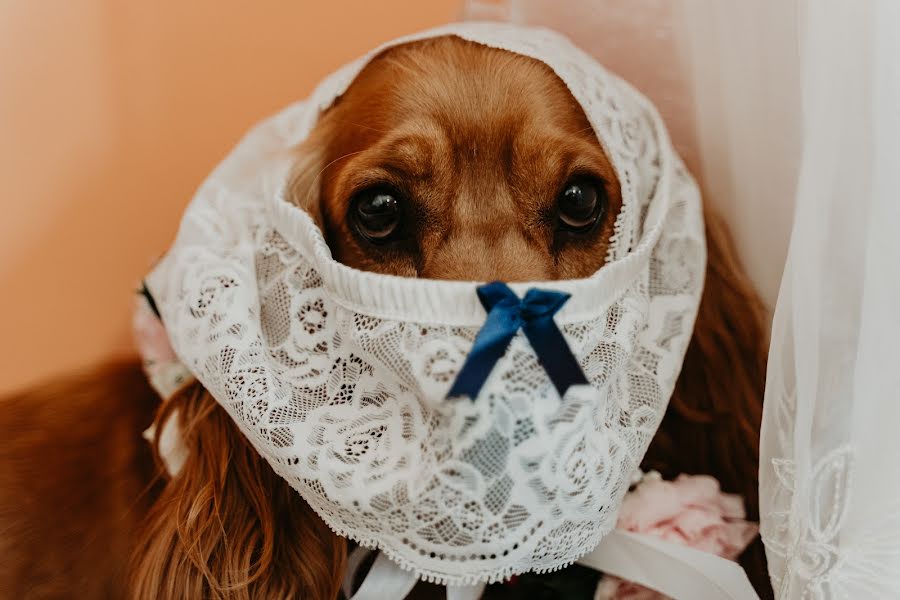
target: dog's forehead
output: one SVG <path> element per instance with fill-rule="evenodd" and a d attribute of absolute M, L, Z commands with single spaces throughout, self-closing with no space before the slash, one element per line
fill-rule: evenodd
<path fill-rule="evenodd" d="M 421 77 L 425 69 L 419 69 L 417 81 L 420 85 L 418 98 L 427 97 L 430 90 L 436 99 L 452 97 L 453 105 L 457 111 L 461 103 L 469 108 L 454 115 L 454 122 L 475 121 L 479 115 L 503 105 L 492 101 L 505 95 L 507 103 L 515 105 L 522 95 L 552 80 L 558 94 L 565 97 L 567 113 L 576 106 L 582 110 L 595 131 L 599 105 L 595 100 L 608 94 L 616 86 L 610 75 L 588 55 L 573 45 L 567 38 L 551 30 L 498 23 L 458 23 L 435 28 L 399 38 L 386 43 L 357 60 L 346 65 L 321 82 L 311 97 L 313 104 L 319 107 L 320 114 L 330 108 L 359 77 L 364 76 L 370 64 L 390 58 L 417 44 L 433 44 L 443 38 L 454 38 L 480 50 L 468 53 L 472 60 L 463 65 L 441 60 L 440 53 L 420 52 L 418 58 L 434 71 L 437 66 L 442 73 L 430 73 L 431 77 Z M 527 61 L 533 64 L 532 79 L 517 77 L 518 73 L 504 69 L 503 57 L 513 55 L 520 65 Z M 627 113 L 630 108 L 621 100 L 609 106 L 617 111 Z M 310 132 L 315 121 L 301 124 L 301 131 Z M 527 114 L 535 114 L 541 111 L 531 110 Z M 407 63 L 406 69 L 414 65 Z M 532 108 L 552 108 L 537 106 Z"/>
<path fill-rule="evenodd" d="M 391 47 L 367 65 L 329 112 L 329 117 L 343 130 L 335 134 L 334 155 L 363 150 L 371 157 L 381 156 L 386 161 L 407 167 L 406 171 L 421 172 L 450 156 L 456 173 L 485 165 L 510 171 L 523 164 L 542 166 L 559 162 L 561 154 L 578 154 L 588 148 L 600 162 L 607 162 L 581 106 L 558 76 L 543 63 L 522 55 L 474 43 L 451 35 Z"/>
<path fill-rule="evenodd" d="M 327 112 L 354 130 L 354 135 L 372 138 L 391 132 L 399 138 L 419 135 L 424 138 L 442 138 L 455 146 L 475 149 L 479 146 L 508 144 L 510 138 L 525 130 L 537 134 L 551 130 L 585 133 L 590 137 L 591 126 L 581 106 L 558 76 L 546 65 L 526 56 L 470 42 L 454 36 L 442 36 L 438 38 L 412 42 L 389 48 L 366 65 Z"/>

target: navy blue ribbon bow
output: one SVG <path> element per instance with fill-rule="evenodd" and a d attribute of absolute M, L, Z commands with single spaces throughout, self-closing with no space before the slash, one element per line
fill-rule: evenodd
<path fill-rule="evenodd" d="M 588 383 L 587 379 L 553 318 L 569 298 L 568 293 L 530 288 L 521 301 L 508 286 L 501 282 L 494 282 L 477 287 L 478 297 L 488 314 L 485 322 L 477 335 L 472 348 L 447 397 L 466 395 L 475 400 L 494 366 L 501 358 L 518 330 L 522 329 L 534 350 L 539 360 L 562 398 L 569 386 Z"/>

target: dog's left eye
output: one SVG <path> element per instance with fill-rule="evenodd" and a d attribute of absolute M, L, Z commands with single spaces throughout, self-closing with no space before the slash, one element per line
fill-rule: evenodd
<path fill-rule="evenodd" d="M 601 183 L 588 178 L 578 178 L 570 179 L 564 186 L 557 199 L 557 205 L 560 227 L 571 232 L 580 233 L 591 229 L 604 213 L 606 209 L 606 198 L 605 191 Z"/>
<path fill-rule="evenodd" d="M 402 208 L 399 195 L 388 189 L 373 188 L 365 190 L 357 194 L 351 202 L 351 219 L 358 232 L 365 238 L 374 243 L 384 243 L 390 241 L 398 231 L 402 216 Z"/>

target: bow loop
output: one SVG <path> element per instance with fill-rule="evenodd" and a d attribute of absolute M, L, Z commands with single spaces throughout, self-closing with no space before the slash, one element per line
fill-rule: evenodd
<path fill-rule="evenodd" d="M 532 288 L 526 292 L 525 296 L 521 303 L 521 309 L 522 315 L 525 320 L 529 320 L 545 316 L 551 316 L 558 312 L 570 297 L 570 294 L 555 291 L 543 290 Z"/>
<path fill-rule="evenodd" d="M 520 301 L 513 291 L 505 284 L 501 282 L 494 282 L 477 287 L 476 292 L 480 301 L 485 309 L 489 313 L 497 306 L 509 307 L 518 306 Z"/>
<path fill-rule="evenodd" d="M 562 398 L 569 386 L 588 383 L 586 378 L 564 337 L 552 318 L 571 296 L 562 292 L 531 288 L 521 301 L 508 286 L 501 282 L 494 282 L 477 287 L 478 297 L 488 314 L 486 321 L 477 335 L 472 349 L 447 396 L 467 395 L 474 400 L 483 386 L 494 366 L 502 357 L 517 331 L 521 328 L 531 344 L 538 358 Z"/>

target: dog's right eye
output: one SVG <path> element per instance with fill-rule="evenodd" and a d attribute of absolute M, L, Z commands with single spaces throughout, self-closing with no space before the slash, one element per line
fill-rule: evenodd
<path fill-rule="evenodd" d="M 568 181 L 557 199 L 560 226 L 563 230 L 574 233 L 583 233 L 591 230 L 606 211 L 607 199 L 602 184 L 598 181 L 583 177 L 578 177 Z"/>
<path fill-rule="evenodd" d="M 391 241 L 399 229 L 402 217 L 402 206 L 399 194 L 389 189 L 377 188 L 371 188 L 358 193 L 351 202 L 351 220 L 358 233 L 368 240 L 374 243 L 385 243 Z"/>

